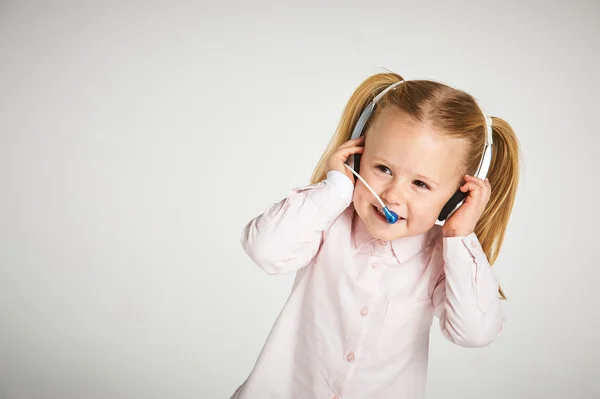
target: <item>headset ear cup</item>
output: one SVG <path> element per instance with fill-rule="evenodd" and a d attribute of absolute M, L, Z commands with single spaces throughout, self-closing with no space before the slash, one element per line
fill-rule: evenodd
<path fill-rule="evenodd" d="M 361 156 L 362 154 L 357 153 L 355 154 L 354 155 L 354 170 L 357 172 L 355 173 L 360 173 L 360 166 Z"/>
<path fill-rule="evenodd" d="M 464 200 L 468 194 L 463 192 L 459 188 L 453 195 L 445 205 L 442 209 L 438 218 L 439 221 L 444 221 L 460 202 Z"/>

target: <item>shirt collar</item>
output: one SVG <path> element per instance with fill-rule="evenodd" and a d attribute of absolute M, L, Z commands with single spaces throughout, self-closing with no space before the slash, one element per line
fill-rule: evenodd
<path fill-rule="evenodd" d="M 386 241 L 386 247 L 390 247 L 394 257 L 401 264 L 409 260 L 420 253 L 432 243 L 432 240 L 436 235 L 437 230 L 435 225 L 431 230 L 420 235 L 407 237 L 401 237 L 391 241 L 391 246 Z M 352 204 L 349 208 L 351 208 L 350 212 L 352 223 L 352 234 L 356 250 L 368 249 L 373 247 L 379 245 L 379 240 L 375 239 L 369 232 L 365 224 L 355 211 Z"/>

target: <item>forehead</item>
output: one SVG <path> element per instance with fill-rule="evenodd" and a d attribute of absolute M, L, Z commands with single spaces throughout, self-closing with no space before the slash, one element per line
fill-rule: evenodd
<path fill-rule="evenodd" d="M 441 134 L 428 123 L 423 124 L 414 120 L 407 114 L 393 107 L 388 107 L 381 112 L 369 129 L 366 140 L 364 156 L 368 158 L 380 158 L 390 163 L 392 168 L 407 173 L 422 174 L 436 180 L 441 183 L 445 181 L 452 181 L 461 176 L 463 172 L 463 163 L 466 146 L 466 141 Z"/>

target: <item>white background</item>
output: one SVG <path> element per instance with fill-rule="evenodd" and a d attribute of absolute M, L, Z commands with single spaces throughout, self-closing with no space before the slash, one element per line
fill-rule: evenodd
<path fill-rule="evenodd" d="M 531 398 L 588 399 L 600 397 L 598 260 L 591 262 L 598 245 L 597 168 L 600 67 L 600 4 L 596 1 L 401 2 L 363 1 L 272 3 L 251 1 L 207 2 L 29 2 L 0 0 L 0 399 L 225 398 L 246 378 L 290 289 L 293 276 L 267 276 L 243 252 L 238 240 L 245 224 L 294 188 L 308 183 L 312 170 L 334 131 L 345 104 L 355 87 L 369 75 L 389 69 L 409 79 L 426 78 L 442 81 L 473 94 L 490 114 L 507 119 L 520 137 L 524 158 L 522 181 L 503 250 L 494 268 L 509 300 L 503 304 L 509 321 L 502 339 L 485 349 L 462 349 L 444 340 L 434 322 L 427 398 Z"/>

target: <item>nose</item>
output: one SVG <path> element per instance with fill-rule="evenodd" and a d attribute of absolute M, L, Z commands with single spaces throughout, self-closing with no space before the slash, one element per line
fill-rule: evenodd
<path fill-rule="evenodd" d="M 397 206 L 402 205 L 405 201 L 405 197 L 402 192 L 402 189 L 397 186 L 390 186 L 383 191 L 381 195 L 382 200 L 387 204 L 393 206 Z"/>

